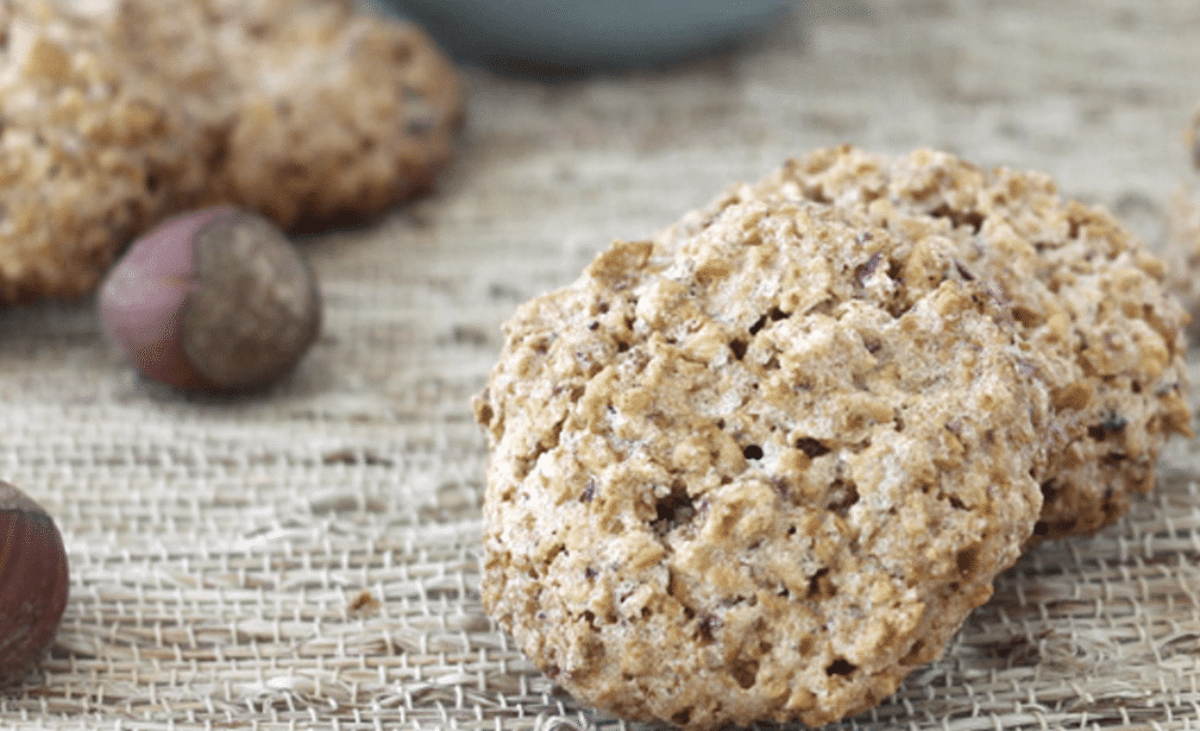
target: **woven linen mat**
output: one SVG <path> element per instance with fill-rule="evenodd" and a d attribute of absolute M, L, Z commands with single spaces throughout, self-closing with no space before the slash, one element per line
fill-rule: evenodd
<path fill-rule="evenodd" d="M 1160 247 L 1169 196 L 1191 173 L 1179 134 L 1200 96 L 1200 4 L 1194 0 L 1047 2 L 1040 0 L 879 0 L 857 4 L 812 0 L 744 48 L 674 66 L 545 85 L 465 69 L 470 117 L 458 161 L 435 193 L 365 227 L 299 241 L 321 278 L 326 307 L 324 334 L 302 366 L 275 390 L 247 399 L 192 398 L 137 378 L 100 334 L 93 302 L 41 303 L 0 312 L 0 473 L 45 505 L 63 531 L 71 560 L 71 597 L 59 636 L 37 673 L 0 695 L 0 727 L 23 729 L 543 729 L 625 725 L 576 704 L 538 673 L 481 610 L 478 588 L 485 447 L 468 407 L 500 348 L 499 325 L 519 302 L 570 281 L 610 239 L 645 237 L 737 180 L 756 179 L 794 154 L 843 141 L 888 154 L 931 145 L 978 162 L 1047 171 L 1068 196 L 1108 205 L 1140 235 Z M 1096 536 L 1043 545 L 998 579 L 994 599 L 972 615 L 941 661 L 919 669 L 881 707 L 840 724 L 855 729 L 1200 729 L 1200 452 L 1179 440 L 1164 455 L 1157 491 L 1138 501 L 1130 516 Z"/>

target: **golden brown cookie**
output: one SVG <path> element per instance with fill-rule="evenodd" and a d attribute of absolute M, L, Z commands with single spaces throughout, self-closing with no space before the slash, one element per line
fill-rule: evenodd
<path fill-rule="evenodd" d="M 350 0 L 103 0 L 79 4 L 63 0 L 0 3 L 0 28 L 7 40 L 0 51 L 0 92 L 4 97 L 3 215 L 0 219 L 0 302 L 10 303 L 42 296 L 76 296 L 92 289 L 120 247 L 169 213 L 209 204 L 228 203 L 257 210 L 288 230 L 307 230 L 358 222 L 428 188 L 450 158 L 452 138 L 462 120 L 461 87 L 451 63 L 422 31 L 409 24 L 355 14 Z"/>
<path fill-rule="evenodd" d="M 1184 130 L 1184 142 L 1190 153 L 1191 162 L 1194 168 L 1200 169 L 1200 106 L 1193 113 L 1188 127 Z"/>
<path fill-rule="evenodd" d="M 1043 500 L 1034 474 L 1044 470 L 1043 436 L 1049 426 L 1050 395 L 1032 371 L 1004 301 L 962 263 L 962 251 L 935 227 L 888 226 L 851 206 L 835 206 L 800 195 L 763 195 L 744 185 L 656 241 L 618 242 L 595 259 L 577 283 L 524 304 L 505 326 L 506 345 L 474 410 L 490 441 L 482 597 L 488 610 L 548 676 L 583 701 L 637 720 L 662 719 L 696 731 L 766 720 L 822 724 L 868 708 L 889 695 L 912 669 L 937 657 L 968 612 L 990 596 L 994 576 L 1014 562 L 1034 528 Z"/>
<path fill-rule="evenodd" d="M 162 214 L 176 189 L 200 187 L 205 171 L 187 157 L 199 142 L 196 127 L 179 108 L 166 103 L 168 92 L 159 81 L 133 72 L 121 49 L 112 45 L 95 17 L 71 14 L 55 3 L 33 1 L 0 3 L 0 29 L 6 41 L 0 45 L 0 91 L 4 118 L 0 141 L 0 302 L 11 303 L 45 295 L 74 296 L 92 289 L 119 246 Z"/>
<path fill-rule="evenodd" d="M 1169 289 L 1178 299 L 1190 317 L 1189 332 L 1194 337 L 1200 334 L 1200 185 L 1195 178 L 1182 183 L 1172 200 L 1169 212 L 1169 237 L 1163 254 L 1167 267 L 1167 278 Z M 1198 108 L 1184 134 L 1184 139 L 1191 156 L 1192 165 L 1200 171 L 1200 108 Z"/>
<path fill-rule="evenodd" d="M 218 58 L 233 79 L 230 87 L 219 86 L 214 102 L 223 115 L 216 122 L 221 144 L 221 158 L 215 161 L 209 202 L 231 202 L 261 212 L 287 230 L 310 230 L 364 219 L 431 187 L 436 176 L 451 159 L 453 138 L 462 123 L 462 88 L 454 67 L 423 31 L 413 25 L 356 13 L 351 0 L 208 0 L 205 5 Z M 202 0 L 142 0 L 162 12 L 176 3 Z"/>
<path fill-rule="evenodd" d="M 1200 195 L 1195 184 L 1182 184 L 1173 198 L 1169 212 L 1169 234 L 1163 257 L 1166 264 L 1168 288 L 1189 315 L 1188 330 L 1193 339 L 1200 334 Z"/>
<path fill-rule="evenodd" d="M 755 186 L 755 195 L 810 201 L 855 214 L 886 230 L 941 239 L 954 246 L 964 270 L 994 292 L 1033 353 L 1025 365 L 1050 386 L 1055 414 L 1046 436 L 1050 459 L 1038 478 L 1046 501 L 1035 534 L 1042 539 L 1093 532 L 1125 514 L 1134 495 L 1152 489 L 1159 452 L 1170 434 L 1190 434 L 1182 327 L 1186 317 L 1177 303 L 1165 293 L 1165 266 L 1106 210 L 1059 198 L 1052 181 L 1042 174 L 1004 169 L 986 171 L 950 155 L 926 150 L 891 159 L 847 147 L 822 150 L 793 161 Z"/>

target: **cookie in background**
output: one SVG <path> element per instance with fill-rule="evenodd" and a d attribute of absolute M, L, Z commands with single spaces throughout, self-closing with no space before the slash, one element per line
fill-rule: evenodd
<path fill-rule="evenodd" d="M 171 214 L 220 203 L 239 206 L 266 216 L 288 232 L 356 224 L 428 189 L 452 157 L 454 138 L 463 118 L 462 88 L 451 60 L 416 25 L 356 12 L 351 0 L 106 0 L 82 4 L 59 0 L 34 0 L 0 6 L 0 29 L 7 41 L 0 50 L 0 94 L 5 99 L 4 155 L 0 157 L 0 189 L 5 213 L 0 232 L 0 305 L 47 297 L 76 297 L 92 291 L 121 247 Z"/>
<path fill-rule="evenodd" d="M 1163 253 L 1167 263 L 1168 281 L 1171 291 L 1180 301 L 1191 318 L 1188 327 L 1189 335 L 1193 338 L 1200 336 L 1200 108 L 1198 108 L 1183 135 L 1193 169 L 1193 176 L 1181 183 L 1171 202 L 1169 221 L 1169 237 Z"/>

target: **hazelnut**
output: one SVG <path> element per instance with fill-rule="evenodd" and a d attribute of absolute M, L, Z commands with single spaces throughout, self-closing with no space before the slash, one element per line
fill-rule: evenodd
<path fill-rule="evenodd" d="M 30 668 L 53 638 L 66 606 L 68 591 L 68 562 L 61 536 L 53 521 L 40 506 L 12 485 L 0 481 L 0 685 L 16 680 Z"/>
<path fill-rule="evenodd" d="M 138 239 L 109 273 L 98 294 L 102 327 L 138 369 L 147 376 L 183 389 L 214 392 L 251 390 L 269 385 L 290 371 L 316 339 L 320 325 L 320 296 L 312 270 L 275 224 L 256 214 L 226 206 L 192 212 L 168 221 Z"/>

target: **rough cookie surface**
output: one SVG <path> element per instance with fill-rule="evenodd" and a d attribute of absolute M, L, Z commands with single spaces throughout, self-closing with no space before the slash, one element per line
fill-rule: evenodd
<path fill-rule="evenodd" d="M 958 247 L 935 226 L 893 225 L 848 206 L 834 206 L 802 196 L 764 195 L 744 185 L 655 241 L 619 242 L 597 257 L 577 283 L 524 304 L 506 325 L 506 346 L 474 408 L 491 446 L 485 509 L 484 604 L 546 674 L 580 699 L 635 720 L 661 719 L 695 730 L 767 720 L 821 724 L 870 707 L 889 695 L 912 668 L 936 658 L 969 611 L 990 597 L 993 577 L 1015 560 L 1037 521 L 1043 498 L 1033 475 L 1044 470 L 1042 436 L 1048 427 L 1050 395 L 1033 373 L 1003 302 L 971 273 Z"/>
<path fill-rule="evenodd" d="M 350 0 L 12 0 L 0 3 L 0 96 L 4 117 L 0 162 L 4 202 L 0 217 L 0 304 L 46 296 L 78 296 L 93 288 L 121 246 L 168 214 L 209 204 L 229 203 L 257 210 L 288 230 L 309 230 L 361 220 L 425 189 L 450 158 L 452 138 L 462 119 L 461 89 L 451 62 L 415 26 L 355 15 Z"/>
<path fill-rule="evenodd" d="M 943 240 L 955 248 L 958 261 L 989 287 L 1016 324 L 1032 355 L 1026 363 L 1050 387 L 1054 414 L 1047 440 L 1049 461 L 1038 477 L 1045 503 L 1035 533 L 1035 539 L 1090 533 L 1116 520 L 1127 511 L 1135 494 L 1152 489 L 1158 455 L 1170 434 L 1190 434 L 1185 365 L 1184 312 L 1165 289 L 1165 265 L 1105 210 L 1059 198 L 1052 181 L 1043 174 L 1002 169 L 987 172 L 951 155 L 924 150 L 893 159 L 845 147 L 819 151 L 791 162 L 753 187 L 755 196 L 814 201 L 863 218 L 890 231 Z"/>

